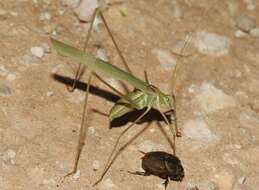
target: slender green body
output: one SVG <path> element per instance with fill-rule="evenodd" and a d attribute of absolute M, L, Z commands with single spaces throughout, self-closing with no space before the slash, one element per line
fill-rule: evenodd
<path fill-rule="evenodd" d="M 83 64 L 87 65 L 91 70 L 98 72 L 106 73 L 119 80 L 124 81 L 130 84 L 136 88 L 141 90 L 147 93 L 152 93 L 152 91 L 149 87 L 145 82 L 126 72 L 120 69 L 109 63 L 97 58 L 91 54 L 80 50 L 57 40 L 51 38 L 52 43 L 54 48 L 61 54 L 69 57 L 78 61 Z"/>
<path fill-rule="evenodd" d="M 85 52 L 73 47 L 63 43 L 54 39 L 51 39 L 54 48 L 61 54 L 69 57 L 80 62 L 81 63 L 86 65 L 92 70 L 96 72 L 100 72 L 108 74 L 115 78 L 115 79 L 123 81 L 130 84 L 135 87 L 135 90 L 127 94 L 120 99 L 112 108 L 109 115 L 110 120 L 117 118 L 134 109 L 140 110 L 147 107 L 149 109 L 153 108 L 161 111 L 161 109 L 168 109 L 166 110 L 172 109 L 173 103 L 172 98 L 168 95 L 165 94 L 158 89 L 154 86 L 150 85 L 139 79 L 127 72 L 122 70 L 111 64 L 95 57 L 91 54 Z"/>

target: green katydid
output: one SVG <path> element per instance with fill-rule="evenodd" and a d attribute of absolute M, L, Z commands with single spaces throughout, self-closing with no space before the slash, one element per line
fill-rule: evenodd
<path fill-rule="evenodd" d="M 174 154 L 175 154 L 175 137 L 180 136 L 180 132 L 178 130 L 176 120 L 175 121 L 174 129 L 164 112 L 173 110 L 174 106 L 174 96 L 169 95 L 163 92 L 156 87 L 138 78 L 131 74 L 129 69 L 126 65 L 128 72 L 127 72 L 109 63 L 97 58 L 93 55 L 82 50 L 80 50 L 55 39 L 51 38 L 52 43 L 55 50 L 62 55 L 66 56 L 87 66 L 90 70 L 94 71 L 95 76 L 99 77 L 95 72 L 107 74 L 120 81 L 122 81 L 131 85 L 135 88 L 134 90 L 121 97 L 121 99 L 114 105 L 110 111 L 109 116 L 110 121 L 122 116 L 127 113 L 135 109 L 140 110 L 146 108 L 145 112 L 138 117 L 134 123 L 130 125 L 127 129 L 123 131 L 119 138 L 131 127 L 137 122 L 145 116 L 152 108 L 158 110 L 161 114 L 166 123 L 170 128 L 173 135 L 173 141 L 172 145 Z M 69 173 L 69 175 L 75 172 L 77 167 L 79 157 L 84 141 L 85 135 L 83 138 L 80 134 L 79 145 L 76 160 L 73 172 Z M 99 12 L 100 17 L 101 16 L 108 31 L 111 34 L 107 26 L 103 16 L 101 12 Z M 111 164 L 109 164 L 104 171 L 101 178 L 97 183 L 99 182 L 107 171 Z M 114 43 L 117 49 L 118 49 L 117 45 L 112 36 L 111 36 Z M 97 10 L 93 17 L 92 24 L 95 17 Z M 118 139 L 115 146 L 117 146 L 119 139 Z M 89 93 L 89 87 L 86 92 Z M 147 82 L 147 76 L 146 79 Z"/>

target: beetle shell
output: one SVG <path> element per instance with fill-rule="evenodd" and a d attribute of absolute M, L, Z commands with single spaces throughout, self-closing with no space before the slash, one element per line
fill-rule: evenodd
<path fill-rule="evenodd" d="M 151 152 L 145 153 L 144 157 L 142 159 L 142 167 L 145 171 L 146 175 L 154 175 L 166 180 L 170 177 L 170 180 L 178 181 L 182 181 L 182 180 L 184 176 L 184 170 L 178 157 L 175 156 L 171 154 L 166 153 L 166 152 L 157 151 L 155 152 Z"/>

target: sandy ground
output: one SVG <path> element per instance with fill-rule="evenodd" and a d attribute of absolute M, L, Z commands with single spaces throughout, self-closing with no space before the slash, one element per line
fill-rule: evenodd
<path fill-rule="evenodd" d="M 177 139 L 177 153 L 185 169 L 185 179 L 181 182 L 170 182 L 168 189 L 176 189 L 225 190 L 255 190 L 259 188 L 259 70 L 259 39 L 251 36 L 235 37 L 236 28 L 235 21 L 239 15 L 246 14 L 259 18 L 258 6 L 255 10 L 249 10 L 245 1 L 217 1 L 213 6 L 206 1 L 136 0 L 129 0 L 122 3 L 109 6 L 103 13 L 128 63 L 136 76 L 143 79 L 143 70 L 147 71 L 150 81 L 167 93 L 172 93 L 172 77 L 174 66 L 163 68 L 153 51 L 158 49 L 166 52 L 181 65 L 179 71 L 177 83 L 177 119 L 183 135 Z M 82 111 L 85 84 L 87 73 L 83 77 L 81 85 L 73 93 L 68 92 L 65 84 L 73 81 L 73 71 L 70 65 L 77 65 L 73 61 L 58 55 L 51 47 L 49 34 L 55 30 L 57 38 L 74 46 L 82 47 L 88 23 L 81 23 L 70 8 L 62 6 L 59 1 L 1 0 L 0 29 L 0 86 L 1 90 L 0 103 L 0 190 L 60 189 L 64 190 L 103 189 L 122 189 L 126 190 L 163 189 L 162 179 L 154 176 L 144 177 L 132 175 L 127 172 L 141 170 L 141 154 L 138 150 L 146 151 L 155 150 L 172 151 L 166 139 L 154 122 L 144 133 L 126 148 L 114 163 L 101 183 L 93 188 L 92 185 L 100 176 L 113 145 L 120 132 L 125 129 L 125 125 L 110 129 L 108 117 L 92 111 L 92 108 L 107 114 L 117 97 L 95 78 L 92 92 L 89 97 L 89 132 L 86 145 L 81 156 L 79 166 L 80 174 L 62 180 L 62 176 L 66 175 L 73 167 Z M 227 37 L 231 42 L 227 53 L 220 55 L 201 53 L 196 49 L 191 56 L 179 59 L 172 51 L 179 40 L 184 40 L 187 34 L 191 32 L 195 33 L 203 30 Z M 93 52 L 98 48 L 104 49 L 110 61 L 119 67 L 124 68 L 102 23 L 94 30 L 88 50 Z M 31 47 L 50 47 L 40 59 L 32 55 Z M 126 142 L 146 125 L 146 122 L 134 127 L 122 140 Z M 47 11 L 52 17 L 40 19 L 40 15 Z M 109 76 L 103 75 L 104 79 L 119 87 Z M 53 74 L 59 75 L 62 80 L 53 79 Z M 169 130 L 165 126 L 165 131 L 170 135 Z M 203 10 L 208 10 L 205 15 Z M 190 129 L 194 126 L 194 132 Z"/>

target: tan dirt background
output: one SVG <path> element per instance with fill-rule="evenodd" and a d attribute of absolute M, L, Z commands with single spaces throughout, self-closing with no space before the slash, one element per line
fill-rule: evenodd
<path fill-rule="evenodd" d="M 0 4 L 1 8 L 11 12 L 5 16 L 0 17 L 0 63 L 17 78 L 0 76 L 1 85 L 7 85 L 11 90 L 11 95 L 0 96 L 0 190 L 59 189 L 63 190 L 100 189 L 122 189 L 126 190 L 163 189 L 162 180 L 155 176 L 145 177 L 131 175 L 126 172 L 141 170 L 141 155 L 138 151 L 143 142 L 151 142 L 167 152 L 172 151 L 160 130 L 154 124 L 120 155 L 100 184 L 95 187 L 90 187 L 100 175 L 116 138 L 126 126 L 109 129 L 109 121 L 107 117 L 91 111 L 92 107 L 107 114 L 114 103 L 97 94 L 91 94 L 89 98 L 89 123 L 90 128 L 86 145 L 80 159 L 80 178 L 68 177 L 61 183 L 62 176 L 71 171 L 75 155 L 82 110 L 84 92 L 78 89 L 72 93 L 68 92 L 64 84 L 53 79 L 52 72 L 73 79 L 73 73 L 68 63 L 77 65 L 69 59 L 59 56 L 52 49 L 46 29 L 54 26 L 57 32 L 56 38 L 82 48 L 88 23 L 80 23 L 70 8 L 62 7 L 59 1 L 41 1 L 37 3 L 27 0 L 1 0 Z M 200 22 L 200 29 L 226 36 L 232 41 L 228 54 L 220 57 L 201 54 L 196 51 L 191 57 L 179 59 L 181 65 L 177 96 L 178 119 L 180 128 L 189 120 L 194 118 L 199 109 L 192 94 L 188 90 L 191 85 L 201 85 L 204 81 L 208 81 L 235 99 L 235 105 L 204 116 L 211 131 L 219 137 L 218 141 L 213 143 L 197 142 L 184 136 L 177 140 L 177 154 L 181 159 L 185 169 L 185 178 L 181 183 L 171 181 L 167 189 L 190 189 L 196 186 L 201 190 L 216 189 L 255 190 L 259 188 L 259 99 L 259 39 L 249 36 L 237 38 L 233 35 L 237 29 L 235 25 L 235 18 L 241 14 L 248 14 L 259 19 L 259 12 L 247 10 L 244 1 L 217 1 L 212 7 L 210 1 L 128 0 L 120 4 L 109 6 L 103 13 L 126 59 L 136 76 L 143 78 L 143 70 L 146 69 L 152 83 L 168 93 L 172 91 L 171 80 L 173 69 L 163 70 L 157 58 L 151 53 L 155 47 L 171 52 L 177 41 L 184 40 L 187 34 L 195 31 Z M 90 44 L 90 51 L 100 47 L 106 50 L 109 60 L 114 64 L 122 68 L 120 60 L 104 27 L 100 23 L 98 31 L 94 31 Z M 41 58 L 31 56 L 30 48 L 47 42 L 51 50 Z M 127 141 L 146 124 L 135 126 L 122 141 Z M 40 12 L 48 11 L 51 15 L 51 20 L 39 21 Z M 182 18 L 176 18 L 173 13 L 176 3 L 184 13 Z M 104 90 L 109 90 L 96 79 L 93 85 Z M 236 10 L 232 15 L 228 3 L 234 3 Z M 65 11 L 63 15 L 58 15 L 59 8 Z M 202 15 L 203 9 L 209 9 L 206 15 Z M 112 79 L 104 75 L 107 80 Z M 83 81 L 87 80 L 85 74 Z"/>

